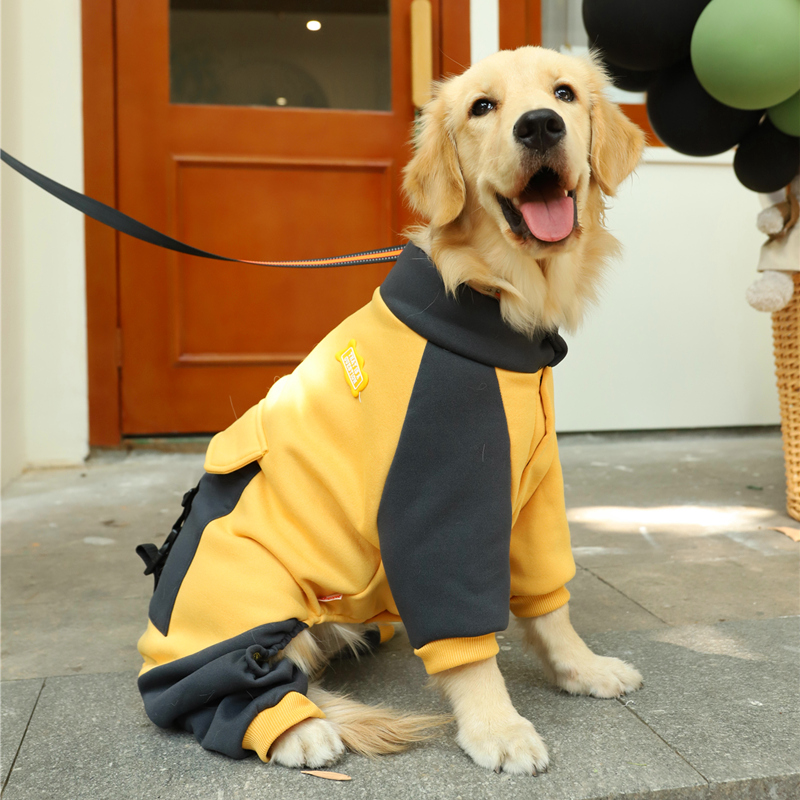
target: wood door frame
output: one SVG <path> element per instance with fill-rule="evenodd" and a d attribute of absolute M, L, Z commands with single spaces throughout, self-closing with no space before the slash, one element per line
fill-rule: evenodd
<path fill-rule="evenodd" d="M 121 348 L 118 233 L 88 218 L 85 223 L 88 373 L 89 439 L 90 446 L 119 446 L 123 440 L 121 390 Z M 84 184 L 86 194 L 115 208 L 118 200 L 117 169 L 117 117 L 115 13 L 117 0 L 82 0 L 83 98 L 84 142 Z M 438 24 L 434 31 L 434 41 L 439 42 L 434 59 L 434 72 L 439 76 L 458 72 L 470 62 L 469 15 L 469 0 L 432 0 L 438 7 Z"/>
<path fill-rule="evenodd" d="M 121 444 L 121 343 L 119 323 L 118 232 L 87 218 L 85 225 L 89 424 L 89 443 L 93 446 L 112 446 Z M 117 207 L 115 0 L 82 0 L 84 164 L 84 184 L 86 194 L 113 207 Z"/>

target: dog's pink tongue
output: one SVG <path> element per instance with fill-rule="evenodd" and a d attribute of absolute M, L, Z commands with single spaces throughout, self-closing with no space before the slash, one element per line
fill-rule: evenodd
<path fill-rule="evenodd" d="M 520 205 L 519 209 L 531 233 L 539 240 L 550 242 L 560 241 L 565 238 L 571 233 L 574 223 L 574 201 L 572 197 L 561 195 L 556 197 L 541 194 L 535 198 L 524 200 Z"/>

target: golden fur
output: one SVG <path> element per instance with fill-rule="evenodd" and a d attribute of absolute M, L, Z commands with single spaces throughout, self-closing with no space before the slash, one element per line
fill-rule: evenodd
<path fill-rule="evenodd" d="M 370 706 L 357 702 L 348 696 L 325 691 L 315 682 L 309 686 L 308 697 L 326 714 L 326 719 L 309 719 L 294 726 L 277 739 L 270 750 L 271 759 L 285 766 L 297 767 L 301 766 L 318 767 L 333 763 L 347 750 L 371 757 L 403 751 L 410 744 L 431 737 L 431 731 L 449 720 L 445 716 L 417 715 L 395 711 L 382 705 Z M 325 623 L 300 633 L 277 658 L 288 658 L 313 680 L 320 677 L 331 658 L 346 650 L 356 657 L 366 649 L 364 635 L 368 629 L 368 625 Z"/>
<path fill-rule="evenodd" d="M 593 62 L 532 46 L 512 51 L 502 51 L 482 61 L 462 75 L 439 85 L 433 100 L 424 108 L 415 156 L 406 168 L 404 187 L 411 204 L 430 223 L 411 232 L 412 239 L 432 257 L 450 291 L 463 283 L 498 290 L 503 317 L 512 328 L 528 333 L 538 328 L 577 327 L 588 305 L 596 299 L 603 266 L 618 252 L 618 243 L 603 226 L 604 201 L 633 170 L 640 157 L 645 137 L 604 94 L 607 78 Z M 519 195 L 538 166 L 511 136 L 514 123 L 524 112 L 534 109 L 551 109 L 562 115 L 568 132 L 553 157 L 567 189 L 575 190 L 580 228 L 561 243 L 521 242 L 509 229 L 494 194 L 512 197 Z M 497 111 L 473 118 L 468 110 L 482 96 L 497 101 Z M 569 104 L 554 97 L 553 89 L 567 84 L 576 94 Z"/>
<path fill-rule="evenodd" d="M 597 293 L 604 265 L 619 246 L 603 225 L 605 201 L 637 165 L 645 137 L 604 95 L 607 79 L 591 59 L 577 59 L 539 48 L 528 47 L 494 54 L 455 79 L 442 83 L 423 112 L 415 155 L 405 171 L 405 190 L 414 209 L 429 222 L 411 231 L 411 238 L 432 257 L 450 291 L 464 283 L 498 295 L 503 317 L 511 327 L 527 334 L 555 327 L 575 328 Z M 459 744 L 479 765 L 516 774 L 534 774 L 548 767 L 547 748 L 532 724 L 515 710 L 494 657 L 442 672 L 431 678 L 453 707 Z M 270 752 L 273 761 L 288 766 L 320 766 L 334 762 L 348 748 L 369 755 L 394 752 L 426 736 L 426 730 L 441 723 L 443 718 L 399 714 L 383 708 L 371 708 L 312 686 L 308 694 L 328 718 L 305 720 L 278 737 Z M 595 655 L 573 630 L 566 606 L 540 617 L 520 620 L 523 637 L 541 659 L 547 676 L 565 692 L 613 698 L 640 687 L 641 675 L 624 661 Z M 580 225 L 560 241 L 549 243 L 513 233 L 497 199 L 519 197 L 536 171 L 545 166 L 557 173 L 562 190 L 574 192 Z M 327 624 L 302 632 L 283 653 L 314 679 L 331 656 L 346 647 L 357 653 L 367 627 Z M 550 108 L 563 118 L 566 130 L 562 140 L 544 155 L 527 150 L 512 136 L 515 123 L 525 112 Z M 496 104 L 490 113 L 474 116 L 469 109 L 483 97 Z M 554 91 L 566 84 L 575 95 L 570 103 L 558 98 Z"/>

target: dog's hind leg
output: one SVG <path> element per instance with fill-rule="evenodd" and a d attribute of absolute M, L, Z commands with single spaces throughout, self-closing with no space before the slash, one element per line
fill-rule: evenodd
<path fill-rule="evenodd" d="M 629 664 L 617 658 L 600 656 L 591 651 L 575 631 L 569 619 L 568 604 L 545 615 L 519 620 L 526 642 L 531 645 L 541 660 L 547 676 L 560 688 L 572 694 L 590 695 L 601 698 L 614 698 L 642 687 L 642 675 Z"/>
<path fill-rule="evenodd" d="M 370 757 L 400 752 L 413 743 L 430 737 L 430 729 L 447 722 L 447 717 L 405 714 L 380 706 L 371 706 L 357 702 L 347 696 L 331 693 L 313 684 L 308 691 L 308 696 L 326 715 L 325 719 L 314 718 L 305 720 L 289 729 L 276 739 L 270 751 L 270 758 L 273 762 L 290 767 L 320 767 L 334 764 L 347 750 Z"/>
<path fill-rule="evenodd" d="M 289 767 L 300 767 L 317 768 L 331 765 L 345 754 L 345 746 L 334 726 L 327 719 L 309 718 L 291 727 L 276 739 L 269 751 L 270 761 Z"/>
<path fill-rule="evenodd" d="M 325 715 L 325 719 L 314 718 L 304 720 L 286 731 L 275 740 L 270 751 L 271 761 L 290 767 L 318 767 L 332 764 L 342 756 L 346 748 L 363 755 L 374 756 L 402 751 L 411 743 L 428 738 L 430 729 L 446 722 L 446 717 L 399 713 L 381 706 L 368 706 L 343 695 L 332 693 L 312 683 L 307 696 Z M 326 624 L 305 631 L 296 637 L 283 653 L 283 657 L 289 658 L 311 677 L 318 677 L 331 657 L 347 649 L 357 656 L 369 651 L 369 626 Z"/>
<path fill-rule="evenodd" d="M 345 746 L 337 732 L 328 720 L 316 717 L 311 717 L 293 725 L 276 738 L 269 750 L 269 757 L 272 762 L 289 767 L 307 767 L 316 768 L 331 765 L 345 753 Z M 276 658 L 288 658 L 310 678 L 321 673 L 330 657 L 311 630 L 307 629 L 298 634 L 292 641 Z"/>

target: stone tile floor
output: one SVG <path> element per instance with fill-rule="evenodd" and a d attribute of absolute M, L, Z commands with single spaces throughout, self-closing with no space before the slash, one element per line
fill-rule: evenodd
<path fill-rule="evenodd" d="M 240 763 L 203 751 L 189 735 L 158 730 L 146 718 L 136 691 L 136 641 L 143 628 L 151 585 L 132 549 L 142 541 L 162 541 L 178 512 L 180 498 L 202 472 L 202 455 L 141 450 L 99 453 L 80 468 L 29 472 L 4 489 L 2 505 L 2 777 L 4 798 L 140 798 L 237 800 L 262 794 L 284 798 L 570 798 L 794 798 L 800 796 L 800 639 L 798 635 L 800 546 L 769 527 L 799 524 L 785 516 L 782 454 L 779 433 L 768 431 L 562 436 L 561 453 L 578 574 L 570 586 L 572 622 L 598 652 L 624 657 L 643 671 L 646 687 L 628 698 L 606 701 L 566 696 L 550 687 L 512 628 L 502 634 L 499 660 L 518 710 L 533 720 L 551 749 L 552 769 L 536 779 L 497 775 L 474 766 L 455 745 L 452 730 L 401 755 L 372 761 L 349 754 L 336 769 L 354 777 L 351 782 L 334 784 L 249 759 Z M 330 687 L 345 686 L 364 702 L 383 701 L 408 710 L 445 711 L 438 696 L 425 688 L 425 673 L 401 631 L 374 659 L 336 664 L 325 679 Z"/>

